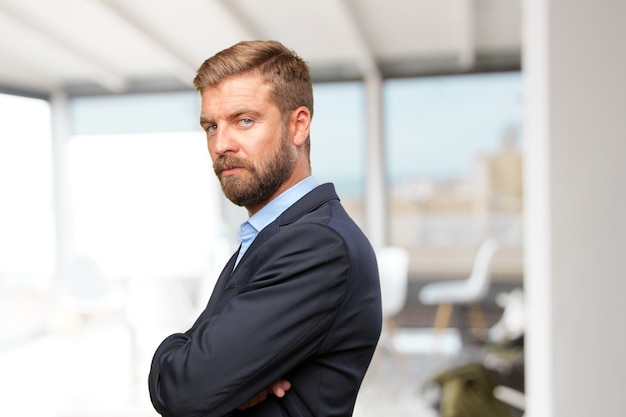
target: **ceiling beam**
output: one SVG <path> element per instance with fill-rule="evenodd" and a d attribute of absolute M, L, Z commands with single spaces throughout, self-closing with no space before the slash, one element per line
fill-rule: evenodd
<path fill-rule="evenodd" d="M 467 70 L 471 69 L 475 66 L 476 58 L 476 7 L 475 0 L 462 0 L 457 3 L 460 9 L 461 21 L 461 27 L 459 31 L 459 64 L 462 70 Z"/>
<path fill-rule="evenodd" d="M 87 49 L 81 47 L 70 39 L 52 30 L 39 20 L 37 16 L 29 11 L 28 8 L 16 7 L 16 3 L 0 2 L 0 9 L 6 13 L 7 18 L 10 18 L 22 26 L 24 31 L 30 32 L 31 36 L 41 40 L 42 44 L 49 44 L 55 48 L 70 56 L 89 69 L 97 77 L 94 81 L 102 87 L 112 92 L 123 92 L 126 88 L 126 81 L 106 64 L 102 62 Z"/>
<path fill-rule="evenodd" d="M 345 24 L 349 31 L 350 39 L 356 52 L 356 64 L 362 73 L 364 77 L 368 77 L 372 76 L 377 77 L 381 76 L 380 70 L 378 66 L 375 58 L 365 36 L 365 31 L 359 25 L 354 14 L 349 7 L 346 0 L 336 0 L 327 3 L 335 6 L 334 13 L 338 15 Z"/>
<path fill-rule="evenodd" d="M 267 38 L 266 34 L 262 31 L 254 20 L 249 18 L 247 12 L 238 6 L 235 1 L 227 0 L 218 0 L 211 3 L 212 8 L 216 6 L 220 7 L 222 12 L 230 17 L 237 24 L 240 31 L 246 34 L 245 39 L 265 39 Z"/>
<path fill-rule="evenodd" d="M 99 2 L 110 10 L 115 15 L 127 25 L 131 27 L 139 33 L 165 56 L 166 56 L 174 69 L 174 76 L 185 84 L 191 86 L 196 73 L 196 65 L 189 59 L 181 54 L 177 48 L 169 43 L 167 37 L 161 35 L 147 26 L 116 1 L 110 0 L 94 0 Z"/>

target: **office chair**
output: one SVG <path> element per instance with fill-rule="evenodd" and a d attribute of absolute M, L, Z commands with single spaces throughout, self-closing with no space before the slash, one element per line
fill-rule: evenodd
<path fill-rule="evenodd" d="M 479 304 L 487 294 L 491 283 L 490 270 L 490 264 L 498 246 L 496 239 L 487 239 L 480 245 L 475 258 L 470 276 L 464 280 L 429 283 L 423 286 L 419 293 L 419 301 L 427 305 L 438 305 L 434 324 L 434 328 L 438 331 L 442 331 L 448 327 L 454 305 L 468 305 L 470 310 L 470 323 L 476 336 L 481 336 L 486 330 L 483 314 Z"/>
<path fill-rule="evenodd" d="M 396 325 L 395 318 L 405 306 L 407 294 L 409 265 L 409 255 L 408 250 L 402 247 L 392 246 L 387 246 L 377 250 L 377 257 L 381 289 L 383 325 L 381 339 L 382 345 L 387 348 L 394 357 L 398 358 L 398 353 L 394 347 L 393 340 L 396 330 Z"/>

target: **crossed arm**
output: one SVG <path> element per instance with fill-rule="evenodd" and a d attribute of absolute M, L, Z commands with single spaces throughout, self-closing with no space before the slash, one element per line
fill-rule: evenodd
<path fill-rule="evenodd" d="M 273 246 L 271 239 L 258 250 L 258 262 L 254 263 L 255 273 L 240 286 L 232 289 L 236 293 L 219 313 L 210 317 L 200 317 L 191 329 L 184 334 L 175 334 L 167 338 L 155 352 L 149 379 L 151 399 L 158 412 L 165 416 L 193 414 L 227 415 L 238 408 L 242 410 L 254 406 L 272 394 L 281 397 L 290 389 L 289 372 L 315 353 L 329 328 L 345 291 L 347 271 L 349 264 L 343 240 L 327 228 L 318 224 L 314 229 L 298 227 L 282 233 L 282 239 Z M 233 273 L 234 286 L 239 277 Z M 243 270 L 238 270 L 239 276 L 244 276 Z M 308 239 L 301 239 L 305 232 Z M 254 334 L 254 344 L 250 339 Z"/>

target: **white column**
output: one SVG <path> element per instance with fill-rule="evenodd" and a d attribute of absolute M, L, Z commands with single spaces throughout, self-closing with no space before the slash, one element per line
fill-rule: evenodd
<path fill-rule="evenodd" d="M 365 75 L 364 83 L 366 94 L 367 109 L 366 116 L 368 122 L 367 129 L 367 153 L 366 176 L 365 205 L 365 231 L 370 241 L 375 248 L 381 247 L 387 244 L 388 235 L 387 202 L 387 190 L 385 164 L 385 155 L 383 143 L 382 112 L 382 78 L 377 72 L 371 72 Z"/>
<path fill-rule="evenodd" d="M 64 276 L 63 268 L 65 261 L 73 251 L 72 236 L 72 219 L 70 207 L 69 177 L 68 168 L 68 142 L 70 134 L 70 120 L 67 95 L 61 91 L 56 91 L 50 99 L 52 130 L 52 141 L 54 210 L 56 229 L 56 250 L 57 280 Z"/>
<path fill-rule="evenodd" d="M 523 66 L 526 85 L 525 174 L 526 199 L 525 284 L 528 320 L 526 345 L 527 417 L 576 417 L 624 415 L 626 408 L 626 359 L 626 327 L 622 321 L 626 313 L 626 128 L 626 27 L 626 2 L 619 0 L 596 1 L 526 0 L 524 4 L 524 53 Z"/>

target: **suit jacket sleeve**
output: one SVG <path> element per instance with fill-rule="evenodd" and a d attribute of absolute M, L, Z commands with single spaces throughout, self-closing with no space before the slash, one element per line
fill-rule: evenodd
<path fill-rule="evenodd" d="M 155 352 L 149 379 L 150 393 L 156 409 L 164 416 L 226 416 L 277 379 L 283 377 L 313 354 L 323 341 L 325 335 L 332 324 L 345 293 L 350 271 L 350 261 L 348 251 L 342 237 L 326 226 L 315 223 L 290 225 L 262 244 L 249 259 L 238 267 L 218 301 L 220 309 L 211 313 L 205 311 L 190 330 L 183 334 L 175 334 L 167 338 Z"/>

